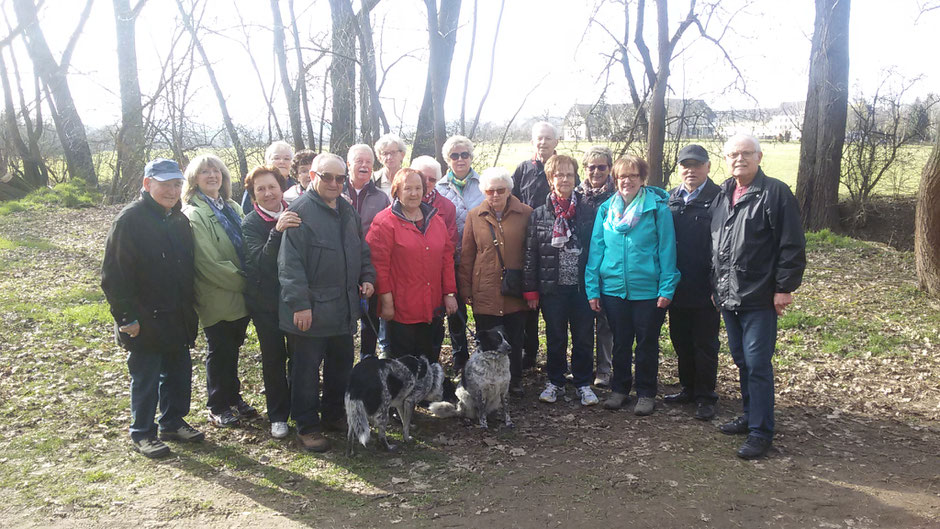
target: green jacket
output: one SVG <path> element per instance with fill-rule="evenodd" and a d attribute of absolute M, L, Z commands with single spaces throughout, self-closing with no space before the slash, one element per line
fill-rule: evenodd
<path fill-rule="evenodd" d="M 209 205 L 197 196 L 183 207 L 183 212 L 189 219 L 192 228 L 195 245 L 195 307 L 203 327 L 209 327 L 221 321 L 235 321 L 248 315 L 243 294 L 245 289 L 245 279 L 236 250 Z M 229 199 L 226 203 L 241 216 L 241 209 L 237 203 Z"/>

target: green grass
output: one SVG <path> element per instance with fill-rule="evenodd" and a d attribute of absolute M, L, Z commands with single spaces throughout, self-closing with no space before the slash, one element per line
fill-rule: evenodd
<path fill-rule="evenodd" d="M 76 180 L 58 184 L 51 188 L 41 188 L 30 193 L 21 199 L 4 203 L 0 207 L 0 217 L 14 213 L 46 206 L 59 206 L 69 208 L 84 208 L 96 206 L 101 203 L 101 195 L 97 190 L 89 189 L 80 180 Z"/>

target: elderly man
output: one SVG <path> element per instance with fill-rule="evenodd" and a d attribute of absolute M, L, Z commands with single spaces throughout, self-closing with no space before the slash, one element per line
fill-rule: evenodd
<path fill-rule="evenodd" d="M 778 317 L 792 301 L 792 293 L 800 286 L 806 265 L 805 242 L 797 201 L 786 184 L 764 174 L 760 167 L 762 154 L 759 142 L 751 136 L 739 135 L 729 139 L 724 146 L 724 154 L 732 175 L 723 184 L 713 207 L 711 226 L 713 253 L 713 277 L 715 302 L 725 322 L 731 354 L 739 372 L 744 414 L 720 427 L 721 432 L 728 434 L 749 434 L 737 453 L 739 458 L 752 459 L 763 457 L 771 447 L 774 431 L 774 387 L 772 359 L 775 348 Z"/>
<path fill-rule="evenodd" d="M 197 334 L 198 322 L 194 306 L 194 243 L 188 220 L 181 212 L 180 198 L 184 180 L 178 164 L 173 160 L 155 159 L 145 166 L 141 198 L 125 207 L 114 220 L 106 241 L 101 284 L 116 323 L 116 336 L 120 344 L 129 352 L 127 362 L 131 380 L 130 396 L 132 421 L 130 433 L 134 448 L 146 457 L 155 458 L 169 454 L 170 448 L 161 441 L 201 442 L 205 436 L 183 420 L 190 410 L 192 364 L 190 352 Z M 154 410 L 160 403 L 159 438 L 154 424 Z"/>
<path fill-rule="evenodd" d="M 401 169 L 406 150 L 406 146 L 403 140 L 397 135 L 389 133 L 382 136 L 378 139 L 374 145 L 375 153 L 383 167 L 374 173 L 373 177 L 373 181 L 378 189 L 390 196 L 391 186 L 392 180 L 397 172 Z"/>
<path fill-rule="evenodd" d="M 342 197 L 353 207 L 360 217 L 363 236 L 367 235 L 375 215 L 390 205 L 390 199 L 388 195 L 379 190 L 372 178 L 375 159 L 371 148 L 363 143 L 351 146 L 347 154 L 347 164 L 349 172 L 349 178 L 343 188 Z M 377 298 L 369 298 L 367 313 L 362 315 L 360 339 L 360 358 L 375 354 L 378 338 L 377 333 L 380 324 L 377 313 Z"/>
<path fill-rule="evenodd" d="M 291 414 L 298 428 L 297 442 L 304 450 L 320 452 L 328 450 L 331 444 L 322 434 L 324 429 L 342 429 L 346 383 L 352 367 L 354 351 L 353 338 L 359 314 L 360 299 L 373 296 L 375 275 L 359 216 L 351 205 L 340 198 L 346 175 L 343 159 L 325 152 L 314 159 L 311 169 L 312 180 L 309 189 L 289 207 L 299 215 L 302 226 L 287 229 L 283 235 L 278 257 L 278 274 L 281 290 L 279 309 L 280 328 L 288 334 L 288 345 L 291 356 Z M 323 398 L 321 407 L 319 371 L 323 364 Z"/>
<path fill-rule="evenodd" d="M 664 402 L 675 404 L 697 402 L 695 419 L 710 420 L 715 416 L 717 399 L 716 386 L 718 361 L 720 316 L 711 301 L 711 232 L 712 203 L 721 190 L 708 176 L 711 167 L 707 151 L 702 146 L 692 144 L 681 149 L 678 155 L 679 174 L 683 182 L 670 192 L 669 207 L 673 216 L 677 245 L 677 264 L 681 277 L 669 309 L 669 327 L 670 337 L 678 358 L 678 370 L 681 392 L 663 397 Z"/>

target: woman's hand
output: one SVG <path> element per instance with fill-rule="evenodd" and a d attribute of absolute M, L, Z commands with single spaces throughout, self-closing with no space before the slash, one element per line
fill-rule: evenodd
<path fill-rule="evenodd" d="M 664 309 L 668 307 L 671 302 L 671 300 L 667 298 L 663 297 L 659 297 L 657 300 L 657 308 Z"/>
<path fill-rule="evenodd" d="M 393 295 L 390 293 L 383 294 L 379 296 L 379 302 L 381 307 L 381 311 L 379 317 L 387 321 L 393 320 L 395 315 Z"/>
<path fill-rule="evenodd" d="M 444 296 L 444 304 L 446 315 L 450 316 L 457 312 L 458 306 L 457 301 L 455 296 L 451 295 Z"/>
<path fill-rule="evenodd" d="M 535 310 L 538 308 L 539 300 L 535 299 L 528 299 L 527 302 L 528 306 L 530 310 Z"/>
<path fill-rule="evenodd" d="M 278 219 L 275 228 L 278 232 L 282 232 L 289 228 L 297 227 L 301 225 L 301 221 L 299 215 L 293 211 L 285 211 Z"/>
<path fill-rule="evenodd" d="M 595 312 L 599 312 L 601 311 L 601 307 L 599 298 L 594 298 L 589 300 L 589 304 L 591 309 Z"/>

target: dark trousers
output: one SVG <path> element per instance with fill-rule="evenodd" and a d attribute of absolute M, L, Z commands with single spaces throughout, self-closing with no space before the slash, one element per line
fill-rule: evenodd
<path fill-rule="evenodd" d="M 774 378 L 772 360 L 775 349 L 777 329 L 777 315 L 774 308 L 747 311 L 722 311 L 728 338 L 728 345 L 735 363 L 739 370 L 740 384 L 743 406 L 743 416 L 747 418 L 750 433 L 769 440 L 773 438 L 774 430 Z"/>
<path fill-rule="evenodd" d="M 207 406 L 212 413 L 217 415 L 237 404 L 242 400 L 240 393 L 240 382 L 238 376 L 238 370 L 239 350 L 245 339 L 249 316 L 233 321 L 221 321 L 209 327 L 204 328 L 208 349 L 205 361 L 207 385 Z"/>
<path fill-rule="evenodd" d="M 174 350 L 163 352 L 129 352 L 127 362 L 131 383 L 130 394 L 132 423 L 130 427 L 130 436 L 136 441 L 155 436 L 154 412 L 158 404 L 161 414 L 159 420 L 160 429 L 166 431 L 174 431 L 183 425 L 183 418 L 190 412 L 192 363 L 189 349 L 183 345 Z"/>
<path fill-rule="evenodd" d="M 453 365 L 455 372 L 459 372 L 466 363 L 469 358 L 469 353 L 466 330 L 467 312 L 467 306 L 462 302 L 458 300 L 458 310 L 452 315 L 446 317 L 452 351 Z M 433 342 L 433 348 L 439 356 L 444 336 L 443 319 L 439 320 L 435 317 L 435 322 L 440 324 L 434 327 Z"/>
<path fill-rule="evenodd" d="M 611 391 L 624 394 L 629 394 L 633 380 L 631 372 L 634 354 L 634 339 L 636 343 L 635 355 L 636 373 L 636 397 L 655 397 L 657 390 L 659 351 L 658 340 L 665 317 L 665 309 L 656 308 L 656 299 L 632 301 L 602 294 L 601 299 L 613 335 L 612 368 Z"/>
<path fill-rule="evenodd" d="M 344 397 L 353 362 L 354 350 L 353 335 L 340 335 L 328 337 L 310 337 L 287 333 L 287 341 L 292 360 L 291 373 L 291 414 L 296 423 L 299 433 L 306 434 L 321 431 L 321 421 L 339 421 L 344 415 Z M 321 407 L 319 372 L 322 363 L 323 370 L 323 394 Z"/>
<path fill-rule="evenodd" d="M 378 338 L 377 334 L 379 323 L 379 319 L 377 313 L 377 296 L 374 295 L 368 299 L 368 320 L 366 315 L 362 315 L 360 319 L 360 360 L 366 356 L 375 355 Z"/>
<path fill-rule="evenodd" d="M 502 325 L 504 329 L 505 337 L 511 348 L 510 359 L 510 371 L 512 380 L 521 380 L 522 372 L 522 353 L 526 318 L 528 311 L 521 311 L 501 316 L 478 314 L 474 314 L 477 333 Z"/>
<path fill-rule="evenodd" d="M 669 328 L 670 338 L 678 358 L 678 376 L 683 391 L 689 393 L 696 402 L 716 403 L 719 397 L 715 391 L 718 365 L 719 337 L 720 316 L 713 306 L 696 308 L 669 307 Z"/>
<path fill-rule="evenodd" d="M 539 313 L 536 309 L 531 311 L 525 311 L 526 316 L 524 328 L 523 355 L 523 367 L 526 368 L 536 367 L 539 350 Z"/>
<path fill-rule="evenodd" d="M 258 337 L 262 360 L 262 372 L 268 417 L 271 422 L 286 422 L 290 414 L 290 388 L 288 380 L 288 375 L 290 358 L 286 344 L 286 335 L 278 326 L 278 317 L 276 313 L 253 313 L 252 318 Z"/>
<path fill-rule="evenodd" d="M 570 327 L 572 344 L 571 367 L 573 378 L 572 383 L 577 387 L 590 385 L 592 378 L 594 335 L 594 313 L 590 308 L 585 292 L 577 286 L 558 286 L 552 293 L 541 296 L 540 303 L 545 325 L 547 348 L 547 372 L 550 383 L 563 388 L 566 384 L 568 333 Z"/>
<path fill-rule="evenodd" d="M 390 351 L 389 358 L 399 358 L 409 355 L 428 358 L 429 364 L 439 362 L 439 349 L 435 354 L 434 345 L 434 328 L 432 323 L 423 323 L 405 324 L 393 320 L 387 322 L 387 334 L 389 341 Z"/>

